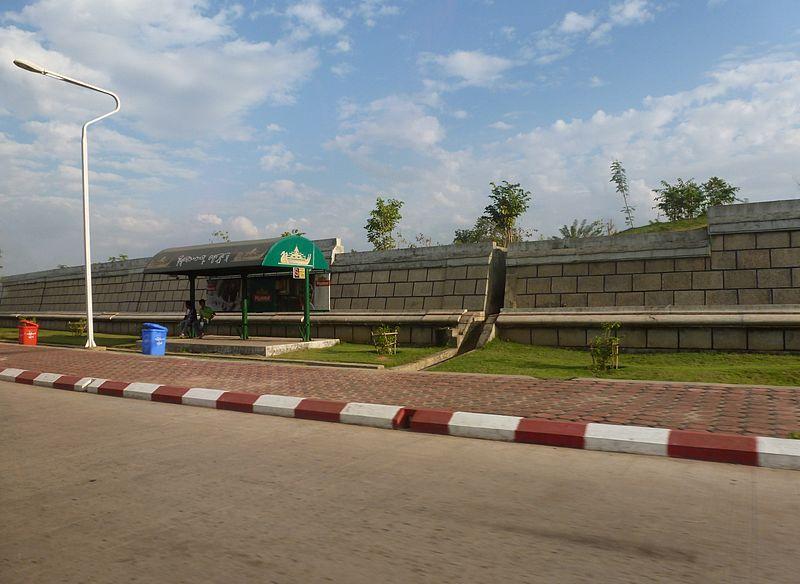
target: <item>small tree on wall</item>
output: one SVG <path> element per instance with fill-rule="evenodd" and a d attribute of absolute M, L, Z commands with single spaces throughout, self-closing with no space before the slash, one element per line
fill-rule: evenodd
<path fill-rule="evenodd" d="M 737 201 L 736 193 L 740 190 L 719 177 L 712 177 L 702 184 L 698 184 L 693 178 L 686 181 L 679 177 L 674 185 L 661 180 L 661 188 L 655 190 L 657 203 L 656 208 L 665 215 L 669 221 L 695 218 L 706 212 L 708 207 L 731 204 Z"/>
<path fill-rule="evenodd" d="M 704 211 L 709 207 L 733 204 L 738 201 L 736 193 L 741 189 L 726 182 L 725 180 L 718 177 L 710 177 L 702 186 L 705 198 L 704 204 L 705 206 Z"/>
<path fill-rule="evenodd" d="M 666 181 L 661 180 L 661 188 L 655 190 L 657 203 L 656 208 L 665 215 L 669 221 L 673 221 L 697 217 L 701 212 L 703 204 L 703 193 L 701 187 L 692 178 L 687 181 L 679 177 L 676 183 L 671 185 Z"/>
<path fill-rule="evenodd" d="M 490 218 L 486 216 L 482 216 L 477 219 L 473 228 L 469 229 L 459 229 L 455 230 L 454 239 L 454 243 L 474 243 L 496 241 L 502 240 L 502 235 L 497 229 Z"/>
<path fill-rule="evenodd" d="M 485 215 L 489 217 L 503 237 L 502 244 L 507 247 L 511 243 L 521 239 L 519 230 L 516 225 L 518 218 L 526 212 L 530 205 L 531 193 L 523 189 L 519 183 L 512 184 L 504 180 L 500 185 L 491 182 L 491 193 L 489 197 L 492 203 L 485 208 Z"/>
<path fill-rule="evenodd" d="M 376 206 L 370 213 L 368 221 L 364 227 L 367 232 L 367 239 L 373 246 L 373 250 L 387 250 L 396 248 L 397 243 L 394 236 L 394 233 L 402 217 L 400 211 L 404 203 L 399 200 L 390 198 L 385 200 L 379 196 L 376 200 Z"/>
<path fill-rule="evenodd" d="M 629 204 L 629 190 L 626 172 L 620 161 L 615 159 L 611 165 L 611 177 L 610 182 L 615 183 L 617 192 L 622 196 L 623 202 L 623 208 L 622 210 L 625 215 L 625 222 L 628 227 L 633 228 L 634 226 L 633 212 L 635 208 Z"/>
<path fill-rule="evenodd" d="M 498 242 L 506 247 L 513 241 L 521 241 L 531 236 L 531 232 L 517 225 L 518 218 L 529 208 L 531 193 L 521 188 L 519 183 L 513 184 L 504 181 L 499 185 L 490 182 L 492 188 L 490 196 L 492 203 L 485 208 L 484 214 L 477 219 L 473 228 L 455 230 L 454 243 Z"/>

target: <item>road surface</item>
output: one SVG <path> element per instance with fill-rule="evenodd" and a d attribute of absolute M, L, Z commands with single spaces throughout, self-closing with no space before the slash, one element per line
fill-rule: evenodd
<path fill-rule="evenodd" d="M 215 582 L 342 583 L 647 582 L 797 582 L 800 523 L 800 473 L 684 460 L 584 451 L 417 434 L 104 397 L 0 382 L 0 581 L 5 584 L 39 582 Z"/>

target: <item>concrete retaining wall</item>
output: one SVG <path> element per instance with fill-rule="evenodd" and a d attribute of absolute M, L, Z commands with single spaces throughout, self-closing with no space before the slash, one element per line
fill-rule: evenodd
<path fill-rule="evenodd" d="M 624 235 L 586 239 L 537 242 L 514 244 L 508 252 L 505 307 L 512 309 L 579 307 L 645 306 L 649 307 L 796 304 L 800 303 L 800 201 L 781 201 L 714 208 L 709 211 L 709 227 L 683 232 Z M 778 220 L 735 220 L 769 216 L 779 212 L 782 218 Z"/>
<path fill-rule="evenodd" d="M 602 322 L 619 322 L 623 348 L 627 350 L 699 350 L 793 352 L 800 351 L 800 313 L 795 306 L 742 308 L 735 307 L 707 308 L 671 308 L 655 311 L 647 308 L 631 309 L 602 309 L 546 310 L 535 312 L 510 311 L 501 313 L 497 320 L 498 334 L 501 338 L 526 344 L 580 348 L 585 348 L 594 336 L 600 333 Z"/>
<path fill-rule="evenodd" d="M 626 347 L 648 349 L 695 349 L 797 351 L 800 322 L 794 318 L 800 308 L 800 200 L 726 206 L 709 209 L 709 227 L 683 232 L 624 235 L 575 240 L 516 243 L 508 251 L 504 310 L 497 322 L 500 338 L 535 344 L 582 347 L 593 337 L 602 322 L 617 321 L 624 323 Z M 689 315 L 682 321 L 677 314 Z"/>
<path fill-rule="evenodd" d="M 484 244 L 452 245 L 382 251 L 346 253 L 338 255 L 332 270 L 332 309 L 337 310 L 399 311 L 464 310 L 491 313 L 498 312 L 502 302 L 504 251 L 491 243 Z"/>

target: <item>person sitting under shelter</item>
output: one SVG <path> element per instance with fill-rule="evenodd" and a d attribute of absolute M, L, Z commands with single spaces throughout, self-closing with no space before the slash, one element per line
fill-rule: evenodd
<path fill-rule="evenodd" d="M 186 338 L 187 330 L 191 332 L 193 337 L 197 330 L 197 313 L 193 304 L 189 299 L 185 303 L 185 312 L 184 317 L 180 322 L 178 326 L 179 338 Z"/>
<path fill-rule="evenodd" d="M 199 302 L 200 305 L 198 326 L 199 338 L 203 338 L 207 327 L 216 314 L 212 308 L 207 306 L 205 300 L 201 299 Z"/>

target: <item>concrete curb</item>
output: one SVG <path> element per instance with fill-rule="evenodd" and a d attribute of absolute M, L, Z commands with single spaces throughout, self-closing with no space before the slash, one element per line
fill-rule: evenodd
<path fill-rule="evenodd" d="M 126 382 L 7 368 L 0 371 L 0 380 L 23 384 L 160 402 L 304 419 L 352 424 L 389 429 L 408 429 L 416 432 L 623 453 L 642 454 L 783 469 L 800 470 L 800 440 L 606 424 L 552 421 L 501 415 L 429 409 L 416 409 L 392 405 L 333 401 L 298 397 L 225 391 L 216 389 L 180 387 L 149 383 Z"/>

